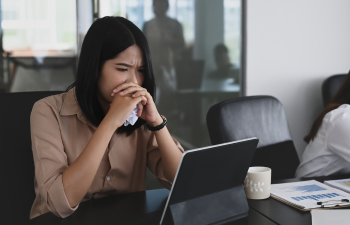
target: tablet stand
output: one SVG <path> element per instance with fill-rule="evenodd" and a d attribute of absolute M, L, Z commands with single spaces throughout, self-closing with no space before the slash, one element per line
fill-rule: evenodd
<path fill-rule="evenodd" d="M 172 216 L 173 224 L 176 225 L 196 225 L 213 224 L 217 225 L 222 224 L 243 218 L 248 216 L 249 207 L 247 201 L 243 185 L 241 185 L 236 187 L 197 198 L 182 202 L 170 205 L 170 211 Z"/>

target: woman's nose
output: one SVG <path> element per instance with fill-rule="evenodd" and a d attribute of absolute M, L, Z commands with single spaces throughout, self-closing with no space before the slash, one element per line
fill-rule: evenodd
<path fill-rule="evenodd" d="M 128 81 L 136 84 L 138 84 L 136 73 L 137 72 L 132 72 L 130 75 L 130 79 L 129 77 L 130 80 Z"/>

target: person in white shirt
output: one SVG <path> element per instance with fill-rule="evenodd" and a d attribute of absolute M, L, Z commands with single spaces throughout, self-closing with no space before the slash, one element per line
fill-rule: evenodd
<path fill-rule="evenodd" d="M 308 144 L 301 158 L 301 162 L 296 172 L 296 177 L 310 177 L 325 176 L 343 174 L 350 174 L 350 70 L 346 79 L 339 90 L 331 101 L 321 113 L 315 121 L 308 135 L 304 139 Z"/>

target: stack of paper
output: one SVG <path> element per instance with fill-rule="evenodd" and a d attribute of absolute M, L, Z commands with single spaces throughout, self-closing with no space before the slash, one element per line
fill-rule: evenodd
<path fill-rule="evenodd" d="M 319 208 L 322 206 L 317 204 L 317 202 L 323 202 L 331 200 L 336 200 L 341 203 L 341 199 L 350 199 L 350 194 L 340 190 L 336 189 L 324 184 L 314 180 L 309 181 L 305 181 L 297 182 L 290 183 L 276 184 L 271 185 L 271 196 L 284 202 L 291 205 L 301 209 L 308 209 Z M 343 204 L 349 204 L 348 202 Z"/>
<path fill-rule="evenodd" d="M 324 181 L 324 183 L 335 188 L 337 188 L 346 192 L 350 193 L 350 179 L 343 179 L 341 180 L 336 180 Z"/>
<path fill-rule="evenodd" d="M 331 210 L 313 210 L 311 211 L 312 221 L 312 225 L 331 225 L 329 224 L 338 225 L 344 225 L 349 224 L 349 220 L 350 210 L 348 209 L 333 209 Z"/>

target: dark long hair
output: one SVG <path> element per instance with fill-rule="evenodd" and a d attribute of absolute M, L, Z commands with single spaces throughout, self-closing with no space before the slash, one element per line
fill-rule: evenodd
<path fill-rule="evenodd" d="M 321 127 L 324 116 L 329 112 L 335 109 L 336 109 L 343 104 L 350 104 L 350 70 L 344 82 L 341 86 L 339 90 L 331 100 L 330 102 L 323 110 L 314 122 L 308 135 L 305 136 L 304 141 L 308 143 L 315 138 L 320 127 Z"/>
<path fill-rule="evenodd" d="M 140 29 L 130 21 L 122 17 L 104 17 L 95 21 L 89 29 L 84 39 L 82 46 L 78 65 L 76 81 L 68 87 L 67 91 L 75 86 L 76 98 L 82 111 L 90 122 L 97 127 L 101 122 L 105 116 L 97 97 L 97 89 L 98 79 L 103 66 L 107 60 L 115 58 L 118 54 L 135 44 L 139 46 L 143 53 L 145 61 L 145 77 L 142 87 L 146 88 L 155 100 L 155 83 L 152 66 L 150 50 L 146 38 Z M 124 133 L 128 135 L 147 122 L 139 118 L 137 122 L 132 126 L 122 126 L 117 129 L 117 133 Z"/>

